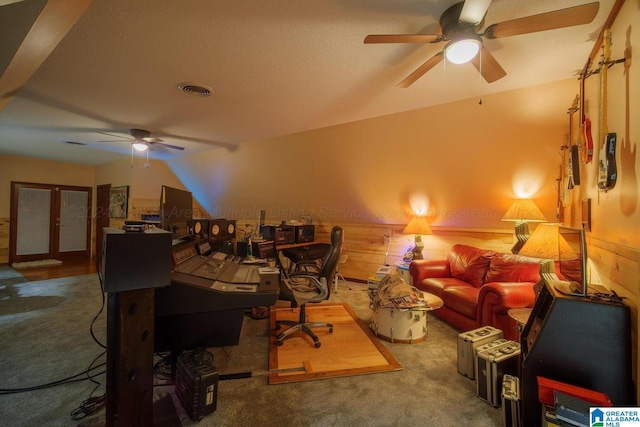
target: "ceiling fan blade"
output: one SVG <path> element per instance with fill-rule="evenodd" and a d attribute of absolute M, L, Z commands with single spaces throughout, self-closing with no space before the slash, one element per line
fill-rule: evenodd
<path fill-rule="evenodd" d="M 476 26 L 482 22 L 490 5 L 492 0 L 465 0 L 462 10 L 459 17 L 459 22 L 464 26 Z"/>
<path fill-rule="evenodd" d="M 134 141 L 134 139 L 132 138 L 123 136 L 101 131 L 97 131 L 97 133 L 115 138 L 117 138 L 118 141 Z M 111 141 L 97 141 L 100 142 L 113 142 Z"/>
<path fill-rule="evenodd" d="M 150 142 L 149 144 L 150 146 L 157 145 L 168 148 L 177 150 L 184 151 L 185 148 L 184 147 L 168 144 L 161 142 L 156 142 L 158 141 L 154 142 Z"/>
<path fill-rule="evenodd" d="M 406 88 L 413 84 L 414 82 L 443 60 L 443 53 L 444 52 L 440 51 L 428 60 L 422 65 L 402 81 L 395 87 L 402 88 Z"/>
<path fill-rule="evenodd" d="M 163 142 L 163 140 L 159 138 L 155 137 L 144 137 L 140 139 L 146 142 L 152 143 Z"/>
<path fill-rule="evenodd" d="M 487 83 L 491 83 L 506 76 L 506 72 L 500 65 L 490 51 L 483 46 L 479 54 L 471 61 L 475 67 L 481 74 Z"/>
<path fill-rule="evenodd" d="M 572 7 L 530 16 L 502 22 L 489 26 L 485 32 L 486 38 L 500 38 L 554 29 L 586 24 L 592 21 L 595 17 L 599 9 L 599 1 L 578 6 Z"/>
<path fill-rule="evenodd" d="M 169 134 L 163 132 L 163 137 L 170 138 L 198 143 L 210 145 L 225 148 L 232 151 L 236 149 L 237 145 L 235 144 L 218 141 L 213 140 L 194 137 L 189 137 L 182 135 Z"/>
<path fill-rule="evenodd" d="M 364 42 L 365 44 L 382 43 L 428 43 L 440 41 L 442 40 L 442 36 L 438 34 L 389 34 L 387 35 L 369 35 L 365 37 Z"/>

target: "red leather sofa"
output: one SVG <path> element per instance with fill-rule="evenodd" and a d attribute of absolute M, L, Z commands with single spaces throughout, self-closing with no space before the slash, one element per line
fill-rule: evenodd
<path fill-rule="evenodd" d="M 533 307 L 535 296 L 534 286 L 540 279 L 540 259 L 497 252 L 460 244 L 455 244 L 445 260 L 413 260 L 409 267 L 414 286 L 423 291 L 439 296 L 444 301 L 444 307 L 431 312 L 436 316 L 462 331 L 471 330 L 482 326 L 489 325 L 503 330 L 505 338 L 517 340 L 516 322 L 508 316 L 508 309 L 515 308 Z"/>

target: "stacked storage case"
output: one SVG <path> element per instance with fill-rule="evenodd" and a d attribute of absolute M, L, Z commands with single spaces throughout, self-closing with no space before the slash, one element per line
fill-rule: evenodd
<path fill-rule="evenodd" d="M 519 402 L 520 398 L 519 387 L 519 381 L 518 377 L 508 374 L 504 374 L 502 382 L 502 401 L 503 425 L 506 427 L 520 427 L 520 411 Z"/>
<path fill-rule="evenodd" d="M 517 376 L 520 351 L 520 344 L 514 341 L 508 341 L 501 344 L 477 353 L 476 358 L 476 370 L 477 374 L 476 378 L 477 392 L 478 396 L 493 406 L 497 407 L 501 406 L 501 394 L 503 383 L 503 376 L 506 374 Z"/>
<path fill-rule="evenodd" d="M 459 334 L 457 340 L 457 369 L 459 373 L 471 379 L 475 379 L 475 367 L 476 349 L 481 346 L 496 340 L 504 338 L 502 330 L 489 326 L 485 326 L 477 329 L 465 332 Z"/>

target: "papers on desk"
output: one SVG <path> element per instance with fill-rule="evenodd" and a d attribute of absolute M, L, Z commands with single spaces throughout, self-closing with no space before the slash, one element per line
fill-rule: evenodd
<path fill-rule="evenodd" d="M 243 260 L 243 264 L 266 264 L 267 260 L 262 258 L 250 257 L 252 258 L 246 258 Z"/>

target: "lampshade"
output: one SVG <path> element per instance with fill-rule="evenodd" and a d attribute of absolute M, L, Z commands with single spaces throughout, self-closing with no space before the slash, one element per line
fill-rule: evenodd
<path fill-rule="evenodd" d="M 404 234 L 428 235 L 433 234 L 431 229 L 426 219 L 426 217 L 422 216 L 414 216 L 414 217 L 405 228 L 403 231 Z"/>
<path fill-rule="evenodd" d="M 539 209 L 531 199 L 517 199 L 507 211 L 502 218 L 503 221 L 515 221 L 538 222 L 543 222 L 547 220 Z"/>
<path fill-rule="evenodd" d="M 422 235 L 432 234 L 432 231 L 425 217 L 423 216 L 414 216 L 406 227 L 403 231 L 404 234 L 415 234 L 415 245 L 412 251 L 412 259 L 423 259 L 422 250 L 424 247 L 421 236 Z"/>
<path fill-rule="evenodd" d="M 531 257 L 554 260 L 567 259 L 574 259 L 578 257 L 577 253 L 575 252 L 561 235 L 559 231 L 559 223 L 543 223 L 538 225 L 536 229 L 531 235 L 519 252 L 519 255 L 523 255 Z"/>
<path fill-rule="evenodd" d="M 457 39 L 451 40 L 445 47 L 445 56 L 448 61 L 455 64 L 463 64 L 470 61 L 472 59 L 477 55 L 481 47 L 481 42 L 478 36 L 474 34 L 469 34 Z"/>
<path fill-rule="evenodd" d="M 148 147 L 147 145 L 143 143 L 136 142 L 132 144 L 133 148 L 137 151 L 141 151 L 139 152 L 145 151 L 149 148 Z"/>

